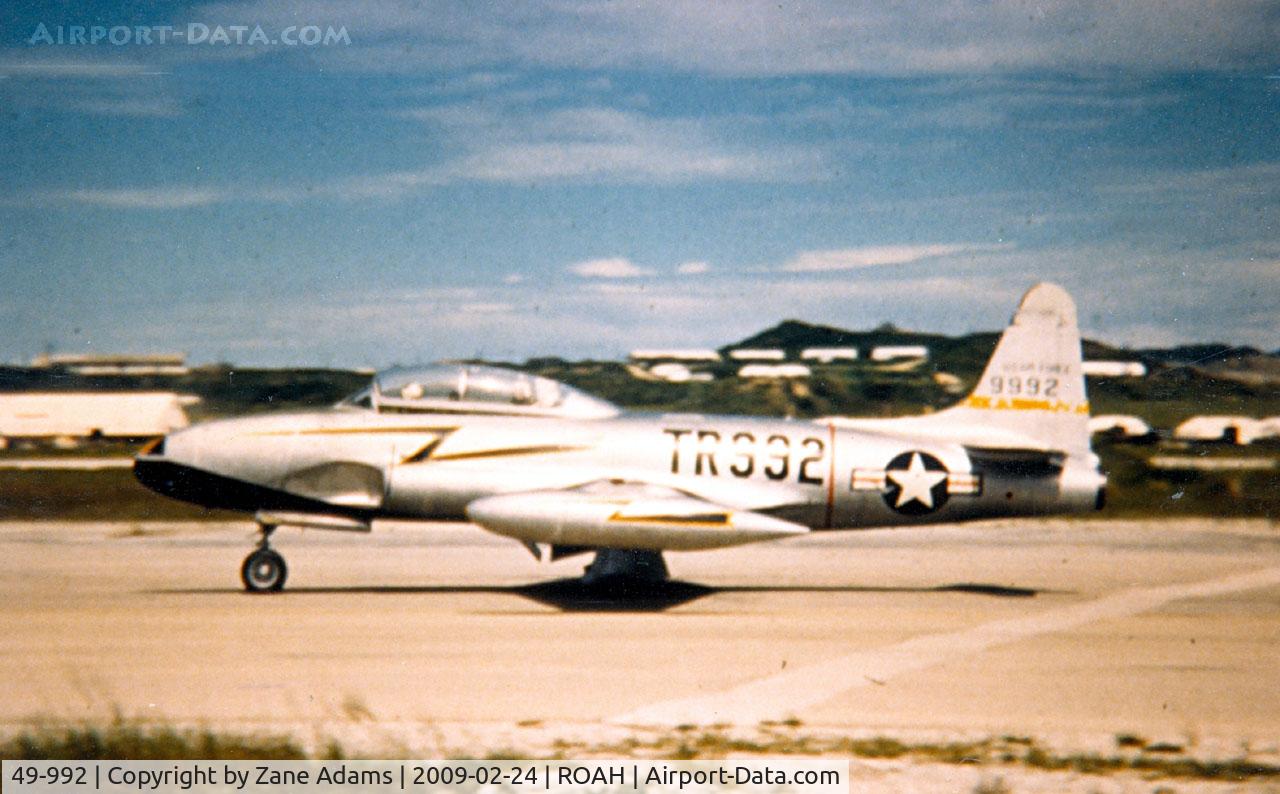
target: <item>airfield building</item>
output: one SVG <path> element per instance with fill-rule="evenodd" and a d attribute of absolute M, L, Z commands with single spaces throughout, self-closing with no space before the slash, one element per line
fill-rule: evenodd
<path fill-rule="evenodd" d="M 739 361 L 784 361 L 786 358 L 786 352 L 780 349 L 759 349 L 742 348 L 730 350 L 728 354 L 730 358 Z"/>
<path fill-rule="evenodd" d="M 1137 416 L 1127 415 L 1099 415 L 1090 418 L 1088 422 L 1088 428 L 1091 434 L 1102 434 L 1114 437 L 1132 439 L 1149 437 L 1153 431 L 1149 424 Z"/>
<path fill-rule="evenodd" d="M 711 373 L 692 371 L 688 366 L 678 363 L 663 363 L 654 365 L 647 370 L 648 374 L 655 378 L 669 382 L 677 383 L 710 381 L 714 378 Z"/>
<path fill-rule="evenodd" d="M 1147 367 L 1140 362 L 1110 361 L 1099 360 L 1082 362 L 1082 371 L 1086 376 L 1099 377 L 1144 377 L 1147 373 Z"/>
<path fill-rule="evenodd" d="M 801 364 L 786 363 L 782 364 L 748 364 L 739 369 L 738 374 L 739 378 L 776 379 L 783 379 L 806 378 L 810 377 L 811 371 L 809 367 Z"/>
<path fill-rule="evenodd" d="M 0 437 L 5 443 L 17 439 L 145 438 L 162 435 L 190 424 L 183 407 L 197 402 L 198 398 L 167 392 L 22 392 L 0 394 Z"/>
<path fill-rule="evenodd" d="M 870 355 L 871 360 L 875 362 L 893 362 L 905 360 L 923 360 L 929 357 L 929 348 L 921 345 L 884 345 L 873 348 Z"/>
<path fill-rule="evenodd" d="M 696 363 L 715 363 L 721 361 L 721 356 L 717 351 L 708 349 L 639 349 L 631 351 L 628 358 L 634 362 L 673 362 Z"/>
<path fill-rule="evenodd" d="M 189 373 L 184 354 L 158 354 L 136 355 L 104 354 L 62 354 L 49 353 L 36 356 L 30 366 L 39 369 L 62 369 L 76 374 L 89 376 L 96 375 L 184 375 Z"/>
<path fill-rule="evenodd" d="M 1246 416 L 1195 416 L 1179 424 L 1174 431 L 1174 438 L 1178 440 L 1208 442 L 1220 441 L 1242 445 L 1246 445 L 1261 437 L 1265 437 L 1269 428 L 1265 423 Z"/>
<path fill-rule="evenodd" d="M 814 361 L 825 364 L 854 361 L 858 359 L 858 349 L 853 347 L 812 347 L 802 350 L 800 358 L 805 361 Z"/>

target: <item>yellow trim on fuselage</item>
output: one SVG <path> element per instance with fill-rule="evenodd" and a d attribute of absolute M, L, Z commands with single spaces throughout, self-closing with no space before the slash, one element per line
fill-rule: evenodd
<path fill-rule="evenodd" d="M 719 528 L 732 526 L 731 515 L 727 513 L 715 515 L 681 516 L 632 516 L 624 515 L 620 512 L 616 512 L 607 519 L 609 522 L 624 523 L 647 523 L 674 526 L 697 527 Z"/>
<path fill-rule="evenodd" d="M 980 396 L 970 396 L 961 403 L 962 406 L 975 409 L 986 410 L 1043 411 L 1057 413 L 1070 412 L 1080 414 L 1089 414 L 1090 406 L 1088 402 L 1075 405 L 1061 401 L 1037 400 L 1022 398 L 995 398 Z"/>
<path fill-rule="evenodd" d="M 333 435 L 365 435 L 398 434 L 451 433 L 459 429 L 457 426 L 412 426 L 408 427 L 366 427 L 344 428 L 316 428 L 312 429 L 259 431 L 249 434 L 257 436 Z"/>
<path fill-rule="evenodd" d="M 538 445 L 536 446 L 505 448 L 457 452 L 437 455 L 430 454 L 420 461 L 414 461 L 414 463 L 493 458 L 580 451 L 592 448 L 588 446 L 556 445 Z"/>

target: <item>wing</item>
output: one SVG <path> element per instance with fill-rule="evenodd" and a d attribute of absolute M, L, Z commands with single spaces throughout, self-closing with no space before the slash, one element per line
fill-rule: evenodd
<path fill-rule="evenodd" d="M 718 548 L 807 533 L 805 526 L 753 511 L 734 509 L 671 488 L 639 482 L 604 480 L 569 489 L 530 491 L 481 498 L 467 506 L 467 517 L 489 531 L 529 543 L 544 543 L 562 547 L 575 547 L 664 550 L 688 550 Z"/>

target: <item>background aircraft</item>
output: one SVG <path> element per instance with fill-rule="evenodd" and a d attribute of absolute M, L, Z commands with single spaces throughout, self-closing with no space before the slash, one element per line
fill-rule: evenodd
<path fill-rule="evenodd" d="M 972 394 L 953 407 L 929 415 L 892 419 L 834 418 L 810 422 L 730 416 L 632 414 L 563 384 L 512 370 L 466 365 L 394 370 L 376 375 L 368 388 L 329 409 L 213 421 L 173 433 L 146 449 L 134 463 L 140 482 L 165 495 L 206 506 L 251 512 L 262 530 L 261 543 L 244 561 L 241 578 L 249 591 L 280 590 L 285 583 L 286 563 L 268 542 L 281 525 L 368 532 L 375 517 L 467 521 L 522 542 L 540 557 L 554 559 L 584 551 L 597 553 L 583 580 L 592 583 L 619 578 L 665 579 L 662 551 L 718 548 L 830 529 L 915 525 L 999 516 L 1027 516 L 1092 509 L 1101 505 L 1105 480 L 1089 447 L 1088 416 L 1075 305 L 1064 289 L 1041 283 L 1027 292 Z"/>

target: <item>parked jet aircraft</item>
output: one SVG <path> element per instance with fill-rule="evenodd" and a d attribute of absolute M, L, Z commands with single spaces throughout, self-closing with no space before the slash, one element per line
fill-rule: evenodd
<path fill-rule="evenodd" d="M 242 580 L 249 591 L 280 590 L 286 579 L 285 561 L 268 543 L 274 530 L 281 525 L 367 532 L 376 517 L 467 521 L 522 542 L 536 554 L 554 559 L 586 550 L 597 552 L 583 579 L 589 582 L 616 576 L 666 578 L 661 551 L 718 548 L 830 529 L 914 525 L 1002 516 L 1028 516 L 1090 509 L 1101 505 L 1105 480 L 1089 447 L 1088 414 L 1075 305 L 1065 290 L 1041 283 L 1027 292 L 973 393 L 956 406 L 916 418 L 799 420 L 629 413 L 563 384 L 512 370 L 468 365 L 393 370 L 376 375 L 368 388 L 329 409 L 213 421 L 170 434 L 142 453 L 135 462 L 136 478 L 159 493 L 198 504 L 253 513 L 261 529 L 261 544 L 243 561 Z"/>

